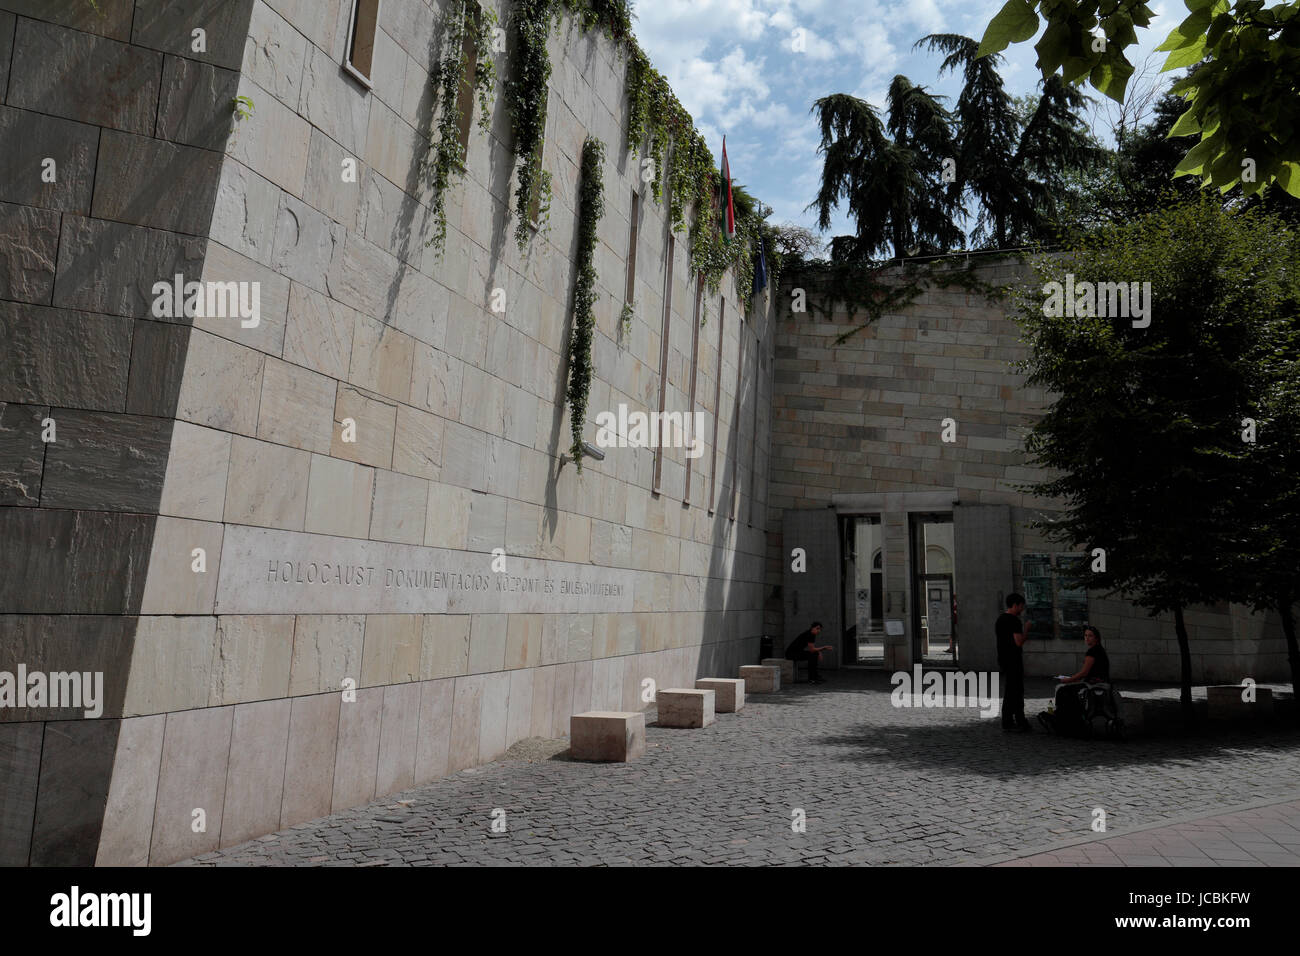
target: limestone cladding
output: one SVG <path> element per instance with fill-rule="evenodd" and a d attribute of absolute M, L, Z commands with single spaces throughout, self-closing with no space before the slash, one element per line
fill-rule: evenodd
<path fill-rule="evenodd" d="M 370 88 L 343 70 L 351 0 L 231 0 L 189 16 L 162 0 L 101 0 L 98 5 L 0 0 L 0 140 L 0 231 L 23 238 L 0 278 L 0 537 L 25 557 L 0 575 L 3 668 L 18 647 L 33 667 L 91 643 L 106 675 L 105 719 L 44 736 L 26 713 L 1 719 L 3 863 L 163 863 L 253 837 L 495 758 L 525 735 L 566 735 L 573 713 L 644 710 L 644 682 L 684 687 L 757 658 L 765 566 L 770 382 L 774 341 L 768 293 L 742 316 L 731 276 L 704 303 L 689 409 L 695 293 L 684 236 L 670 242 L 664 215 L 625 156 L 625 70 L 611 39 L 565 25 L 555 31 L 543 161 L 556 183 L 550 223 L 521 252 L 513 240 L 511 136 L 499 89 L 489 132 L 471 128 L 466 176 L 448 190 L 445 247 L 426 247 L 433 228 L 425 166 L 446 1 L 383 3 Z M 684 448 L 656 450 L 614 446 L 574 467 L 565 392 L 579 158 L 587 134 L 607 144 L 591 398 L 583 436 L 594 445 L 599 411 L 657 412 L 662 378 L 668 412 L 703 412 L 705 455 L 688 460 Z M 160 308 L 153 284 L 176 278 L 239 290 L 253 310 L 193 316 Z M 619 323 L 629 252 L 637 260 L 631 330 Z M 54 783 L 75 777 L 89 799 L 71 803 Z M 629 250 L 631 208 L 640 193 L 639 243 Z M 58 163 L 53 183 L 38 178 L 45 156 Z M 190 829 L 193 807 L 205 809 L 206 831 Z M 57 442 L 39 440 L 44 420 L 57 423 Z M 192 50 L 193 27 L 206 30 L 207 50 Z"/>
<path fill-rule="evenodd" d="M 791 313 L 789 288 L 783 288 L 775 335 L 767 521 L 767 587 L 780 587 L 789 556 L 780 531 L 783 509 L 825 508 L 835 495 L 943 492 L 962 504 L 1010 506 L 1013 564 L 1002 591 L 1024 590 L 1021 560 L 1026 553 L 1060 553 L 1064 546 L 1048 542 L 1028 524 L 1056 503 L 1027 494 L 1016 486 L 1042 478 L 1043 473 L 1027 461 L 1023 440 L 1028 425 L 1049 405 L 1051 396 L 1027 385 L 1013 364 L 1026 356 L 1018 328 L 1003 304 L 960 289 L 929 288 L 900 313 L 886 315 L 839 346 L 834 340 L 853 326 L 844 311 Z M 1285 647 L 1276 617 L 1225 606 L 1187 609 L 1194 681 L 1237 682 L 1243 677 L 1286 679 Z M 1152 619 L 1122 597 L 1089 596 L 1087 618 L 1100 628 L 1116 674 L 1128 679 L 1179 680 L 1181 670 L 1171 614 Z M 883 514 L 885 586 L 892 596 L 905 594 L 907 522 L 902 510 Z M 1078 669 L 1083 642 L 1035 638 L 1027 647 L 1026 666 L 1030 674 L 1049 675 Z M 1029 273 L 1026 264 L 993 260 L 978 266 L 979 278 L 994 285 L 1018 282 Z M 769 601 L 763 630 L 779 636 L 783 631 L 781 604 Z M 958 636 L 969 627 L 991 629 L 992 621 L 967 623 L 959 613 Z M 955 441 L 941 439 L 945 418 L 955 422 Z M 954 584 L 960 606 L 961 568 Z"/>

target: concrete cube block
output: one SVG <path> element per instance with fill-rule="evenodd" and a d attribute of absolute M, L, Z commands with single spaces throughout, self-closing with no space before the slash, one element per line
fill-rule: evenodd
<path fill-rule="evenodd" d="M 656 693 L 656 701 L 658 709 L 658 721 L 660 726 L 695 728 L 706 727 L 713 723 L 715 718 L 715 692 L 710 689 L 671 688 L 660 690 Z"/>
<path fill-rule="evenodd" d="M 794 661 L 782 658 L 765 658 L 760 661 L 762 666 L 772 666 L 779 667 L 781 671 L 781 680 L 783 684 L 790 684 L 794 683 L 795 677 Z"/>
<path fill-rule="evenodd" d="M 739 668 L 739 677 L 744 681 L 746 693 L 765 693 L 778 691 L 781 686 L 781 669 L 775 666 L 753 665 L 746 665 Z"/>
<path fill-rule="evenodd" d="M 715 695 L 715 712 L 722 713 L 734 713 L 744 708 L 745 681 L 741 679 L 709 678 L 696 679 L 695 685 L 696 689 L 712 690 Z"/>
<path fill-rule="evenodd" d="M 593 711 L 570 716 L 571 756 L 577 760 L 608 762 L 624 762 L 645 755 L 645 721 L 643 713 Z"/>
<path fill-rule="evenodd" d="M 1120 716 L 1124 723 L 1126 732 L 1140 731 L 1144 726 L 1145 701 L 1139 698 L 1125 697 L 1119 696 L 1119 708 Z"/>
<path fill-rule="evenodd" d="M 1273 710 L 1272 692 L 1270 688 L 1258 687 L 1253 688 L 1254 701 L 1242 700 L 1246 690 L 1246 685 L 1207 686 L 1208 716 L 1211 720 L 1233 720 L 1247 718 L 1272 716 Z"/>

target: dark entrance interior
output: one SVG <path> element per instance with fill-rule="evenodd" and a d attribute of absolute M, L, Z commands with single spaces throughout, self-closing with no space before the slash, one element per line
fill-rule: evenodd
<path fill-rule="evenodd" d="M 845 628 L 840 660 L 846 665 L 883 667 L 885 657 L 884 634 L 884 551 L 881 519 L 877 514 L 841 516 L 840 523 L 842 553 L 843 617 Z"/>
<path fill-rule="evenodd" d="M 914 513 L 909 516 L 910 557 L 912 570 L 911 593 L 913 660 L 932 666 L 956 665 L 958 661 L 959 649 L 956 622 L 957 614 L 953 520 L 951 512 L 941 513 Z"/>

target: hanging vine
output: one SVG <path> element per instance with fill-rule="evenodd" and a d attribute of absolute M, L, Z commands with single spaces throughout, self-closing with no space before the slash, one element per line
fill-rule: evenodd
<path fill-rule="evenodd" d="M 582 469 L 582 436 L 593 372 L 591 354 L 595 320 L 593 308 L 598 295 L 595 290 L 596 273 L 593 263 L 598 224 L 604 212 L 603 177 L 604 145 L 599 139 L 588 136 L 583 145 L 578 210 L 577 238 L 578 244 L 567 397 L 571 413 L 571 429 L 573 442 L 570 453 L 580 473 Z"/>
<path fill-rule="evenodd" d="M 896 314 L 911 305 L 930 287 L 946 289 L 956 287 L 982 296 L 989 301 L 996 301 L 1004 292 L 1003 287 L 979 279 L 976 264 L 968 260 L 963 265 L 950 258 L 926 262 L 878 263 L 813 261 L 800 263 L 794 271 L 793 281 L 805 289 L 804 305 L 810 315 L 820 315 L 830 320 L 837 311 L 846 312 L 851 322 L 861 313 L 866 313 L 867 318 L 835 338 L 834 345 L 840 345 L 887 314 Z"/>
<path fill-rule="evenodd" d="M 550 173 L 542 167 L 543 143 L 547 109 L 547 85 L 551 72 L 547 43 L 555 0 L 516 0 L 512 20 L 515 35 L 514 74 L 506 83 L 507 106 L 514 134 L 514 146 L 518 175 L 515 203 L 516 222 L 515 237 L 521 251 L 526 248 L 532 233 L 530 208 L 535 198 L 538 205 L 536 223 L 542 228 L 548 219 L 552 193 Z"/>
<path fill-rule="evenodd" d="M 627 148 L 649 162 L 638 174 L 648 178 L 656 203 L 666 204 L 671 230 L 688 236 L 692 269 L 702 274 L 711 293 L 717 295 L 725 271 L 733 269 L 742 309 L 747 309 L 752 291 L 755 245 L 760 236 L 770 237 L 771 229 L 757 212 L 737 216 L 737 236 L 729 243 L 722 238 L 718 214 L 719 170 L 712 153 L 662 73 L 654 69 L 632 33 L 629 0 L 516 0 L 511 17 L 513 63 L 504 88 L 513 134 L 517 179 L 514 209 L 516 218 L 515 239 L 522 252 L 531 240 L 532 206 L 537 204 L 536 225 L 545 228 L 552 200 L 552 176 L 542 166 L 548 83 L 552 70 L 546 43 L 552 23 L 567 10 L 582 30 L 601 29 L 626 53 L 629 118 Z M 775 265 L 769 253 L 769 276 L 779 269 L 779 256 Z"/>
<path fill-rule="evenodd" d="M 431 183 L 431 208 L 436 230 L 425 246 L 435 246 L 440 256 L 445 244 L 446 232 L 446 191 L 454 178 L 465 174 L 465 155 L 460 140 L 461 111 L 459 102 L 460 90 L 465 81 L 464 45 L 468 36 L 474 45 L 476 64 L 472 83 L 479 107 L 478 127 L 486 134 L 490 129 L 496 72 L 490 38 L 497 21 L 495 12 L 489 9 L 476 16 L 468 0 L 452 0 L 443 37 L 443 56 L 433 77 L 436 104 L 440 111 L 437 125 L 430 139 L 430 155 L 425 164 L 425 172 Z"/>

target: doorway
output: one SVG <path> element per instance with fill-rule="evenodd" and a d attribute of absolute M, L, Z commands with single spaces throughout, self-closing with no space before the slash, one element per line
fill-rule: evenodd
<path fill-rule="evenodd" d="M 885 667 L 884 593 L 884 556 L 883 529 L 879 515 L 841 517 L 842 562 L 844 633 L 840 659 L 846 665 Z"/>
<path fill-rule="evenodd" d="M 957 664 L 960 651 L 956 626 L 957 590 L 955 575 L 953 521 L 952 512 L 914 513 L 909 516 L 910 537 L 913 660 L 930 666 L 953 666 Z"/>

